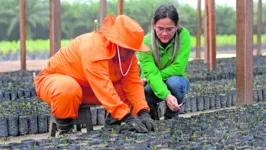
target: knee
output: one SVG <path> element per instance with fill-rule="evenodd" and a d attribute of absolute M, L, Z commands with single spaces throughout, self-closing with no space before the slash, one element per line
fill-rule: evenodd
<path fill-rule="evenodd" d="M 65 79 L 67 80 L 61 80 L 63 81 L 59 83 L 55 89 L 54 93 L 53 91 L 53 96 L 51 97 L 51 101 L 55 100 L 56 99 L 60 101 L 65 101 L 63 102 L 71 104 L 75 99 L 75 101 L 79 100 L 81 103 L 82 94 L 82 90 L 80 86 L 75 79 L 69 78 Z"/>
<path fill-rule="evenodd" d="M 78 109 L 80 105 L 82 102 L 82 90 L 79 84 L 73 79 L 68 78 L 68 80 L 62 80 L 65 82 L 60 82 L 60 85 L 57 85 L 54 92 L 53 93 L 51 99 L 51 113 L 58 118 L 76 118 L 78 115 Z"/>
<path fill-rule="evenodd" d="M 180 76 L 172 76 L 168 78 L 166 82 L 167 87 L 172 91 L 174 90 L 174 91 L 176 90 L 180 92 L 184 92 L 186 93 L 188 85 L 189 84 L 187 80 L 184 78 Z"/>

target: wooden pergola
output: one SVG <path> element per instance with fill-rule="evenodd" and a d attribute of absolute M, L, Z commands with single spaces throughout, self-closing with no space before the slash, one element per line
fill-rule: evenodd
<path fill-rule="evenodd" d="M 237 39 L 236 44 L 236 80 L 237 102 L 238 106 L 246 104 L 253 104 L 253 0 L 236 0 L 236 35 Z M 205 6 L 204 35 L 205 39 L 204 56 L 205 54 L 204 60 L 208 65 L 208 69 L 212 70 L 216 69 L 216 31 L 215 8 L 215 0 L 205 0 Z M 60 36 L 60 0 L 50 0 L 50 57 L 52 56 L 59 50 L 61 37 Z M 26 43 L 25 45 L 26 37 L 26 15 L 25 4 L 26 0 L 20 0 L 20 32 L 21 54 L 21 70 L 26 70 Z M 257 54 L 260 55 L 261 53 L 262 12 L 262 0 L 258 0 L 258 28 L 257 32 L 258 38 L 258 44 Z M 201 34 L 201 0 L 198 0 L 198 14 L 197 41 L 196 58 L 201 58 L 200 54 L 201 50 L 200 40 Z M 100 24 L 101 24 L 106 15 L 107 4 L 107 0 L 100 0 Z M 118 14 L 123 14 L 123 0 L 118 0 L 118 6 L 117 8 Z"/>

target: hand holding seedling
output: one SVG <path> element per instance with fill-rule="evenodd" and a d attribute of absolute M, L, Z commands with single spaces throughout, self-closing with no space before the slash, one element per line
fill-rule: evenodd
<path fill-rule="evenodd" d="M 176 97 L 171 94 L 168 94 L 166 98 L 165 97 L 165 101 L 166 101 L 169 108 L 174 112 L 176 112 L 180 110 L 180 108 L 177 101 Z"/>

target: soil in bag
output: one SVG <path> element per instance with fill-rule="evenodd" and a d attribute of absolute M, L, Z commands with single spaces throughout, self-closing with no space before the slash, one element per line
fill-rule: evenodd
<path fill-rule="evenodd" d="M 10 116 L 7 118 L 8 124 L 8 131 L 10 136 L 17 136 L 19 134 L 18 125 L 18 117 L 16 116 Z"/>
<path fill-rule="evenodd" d="M 47 115 L 45 115 L 39 114 L 38 117 L 38 132 L 41 133 L 46 133 L 47 131 L 47 125 L 48 127 L 47 120 Z"/>
<path fill-rule="evenodd" d="M 7 137 L 8 135 L 8 130 L 7 119 L 4 117 L 0 117 L 0 137 Z"/>
<path fill-rule="evenodd" d="M 29 132 L 30 134 L 34 134 L 38 133 L 38 121 L 37 117 L 38 119 L 37 115 L 31 114 L 33 115 L 30 115 L 28 116 L 29 120 L 28 124 L 29 128 Z"/>
<path fill-rule="evenodd" d="M 28 130 L 29 132 L 28 127 L 28 117 L 26 116 L 20 116 L 19 119 L 19 135 L 24 135 L 28 134 Z"/>

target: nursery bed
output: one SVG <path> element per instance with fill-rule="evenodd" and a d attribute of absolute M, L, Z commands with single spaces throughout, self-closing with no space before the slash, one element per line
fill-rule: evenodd
<path fill-rule="evenodd" d="M 49 133 L 39 133 L 37 134 L 31 134 L 19 136 L 14 136 L 4 137 L 0 138 L 0 144 L 8 144 L 14 142 L 21 142 L 22 140 L 29 139 L 33 139 L 31 138 L 38 139 L 49 138 Z M 233 109 L 237 108 L 235 106 L 234 107 L 226 108 L 217 109 L 213 110 L 208 110 L 188 113 L 184 114 L 180 114 L 179 116 L 185 118 L 190 118 L 192 116 L 196 116 L 201 114 L 202 113 L 209 113 L 221 110 Z M 95 130 L 98 130 L 102 128 L 104 126 L 102 125 L 96 125 L 92 128 Z M 82 128 L 81 132 L 85 133 L 87 132 L 86 128 Z M 160 118 L 163 119 L 163 117 Z"/>
<path fill-rule="evenodd" d="M 125 124 L 121 130 L 121 127 L 106 131 L 101 128 L 105 121 L 106 112 L 102 107 L 98 106 L 91 109 L 93 126 L 98 129 L 87 134 L 85 133 L 75 133 L 66 137 L 56 138 L 48 138 L 49 125 L 50 107 L 45 103 L 37 98 L 33 82 L 33 78 L 39 71 L 37 70 L 0 73 L 0 144 L 0 149 L 71 149 L 152 149 L 206 149 L 210 150 L 215 149 L 262 149 L 266 147 L 265 143 L 266 135 L 266 72 L 266 56 L 256 56 L 254 59 L 254 86 L 253 93 L 254 105 L 244 106 L 236 109 L 236 98 L 235 62 L 235 58 L 225 59 L 221 59 L 217 61 L 217 70 L 209 72 L 206 65 L 200 60 L 191 61 L 187 67 L 188 76 L 191 82 L 190 91 L 185 97 L 180 114 L 180 117 L 170 120 L 161 120 L 156 122 L 160 131 L 146 134 L 141 134 L 129 131 Z M 162 118 L 165 112 L 166 104 L 161 101 L 158 108 L 159 116 Z"/>
<path fill-rule="evenodd" d="M 54 138 L 32 139 L 23 140 L 19 142 L 15 142 L 7 144 L 1 144 L 0 149 L 8 148 L 29 149 L 110 149 L 152 149 L 150 150 L 159 149 L 222 149 L 264 149 L 266 146 L 266 104 L 262 103 L 254 105 L 244 106 L 238 108 L 228 109 L 196 115 L 189 118 L 181 117 L 169 120 L 161 120 L 156 122 L 158 128 L 158 132 L 151 132 L 147 134 L 136 133 L 129 131 L 126 125 L 123 125 L 124 129 L 118 128 L 110 130 L 104 130 L 104 128 L 92 131 L 88 134 L 84 133 L 73 133 L 64 137 Z"/>

